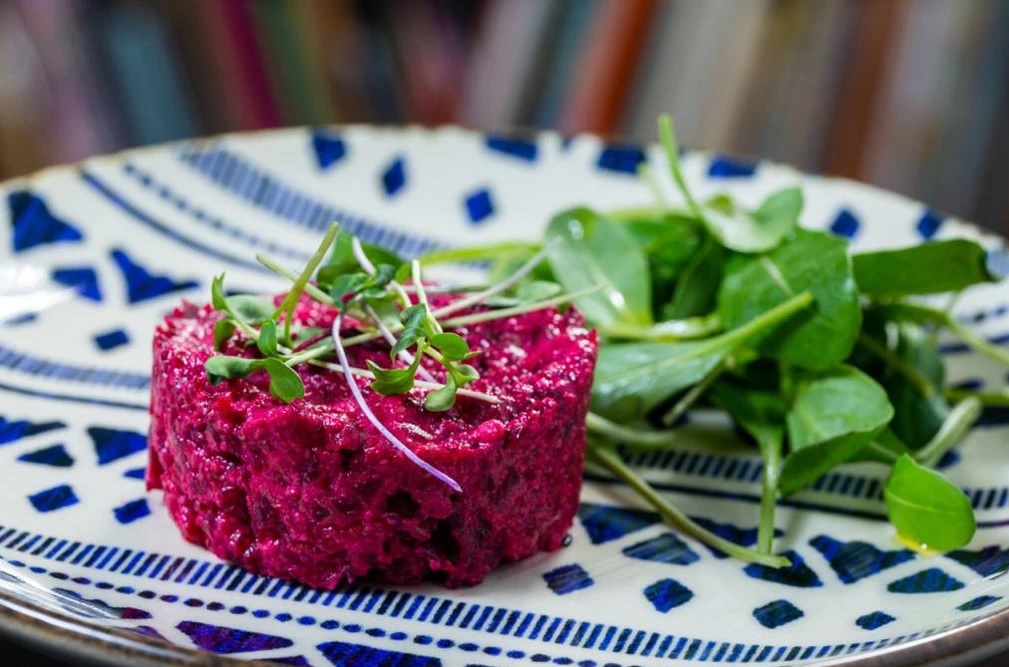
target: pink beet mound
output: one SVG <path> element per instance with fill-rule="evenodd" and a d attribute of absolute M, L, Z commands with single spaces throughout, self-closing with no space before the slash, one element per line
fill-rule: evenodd
<path fill-rule="evenodd" d="M 495 405 L 463 396 L 446 414 L 424 411 L 421 392 L 385 398 L 367 388 L 368 380 L 358 379 L 372 411 L 414 452 L 458 481 L 464 492 L 458 493 L 408 461 L 365 420 L 340 373 L 308 366 L 299 366 L 307 396 L 288 405 L 268 394 L 266 372 L 212 386 L 203 365 L 212 353 L 212 328 L 219 315 L 208 308 L 185 305 L 169 315 L 154 335 L 148 487 L 164 489 L 164 501 L 185 538 L 251 571 L 325 588 L 364 578 L 398 585 L 436 579 L 451 587 L 477 584 L 499 564 L 560 547 L 577 508 L 585 444 L 585 422 L 597 343 L 577 311 L 543 310 L 458 331 L 481 355 L 471 361 L 482 376 L 471 388 L 498 396 L 503 402 Z M 388 347 L 382 343 L 349 347 L 351 365 L 364 367 L 366 358 L 388 367 Z M 295 318 L 308 326 L 330 327 L 335 312 L 303 300 Z M 250 354 L 236 335 L 225 354 Z"/>

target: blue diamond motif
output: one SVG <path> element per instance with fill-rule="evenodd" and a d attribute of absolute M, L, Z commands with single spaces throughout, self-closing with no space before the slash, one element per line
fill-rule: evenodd
<path fill-rule="evenodd" d="M 556 595 L 563 595 L 592 586 L 594 582 L 590 575 L 579 564 L 571 564 L 554 569 L 542 575 L 548 586 Z"/>
<path fill-rule="evenodd" d="M 194 281 L 176 281 L 166 276 L 152 274 L 122 251 L 117 249 L 112 251 L 111 256 L 121 272 L 126 283 L 128 300 L 131 304 L 155 298 L 172 293 L 187 290 L 195 287 L 199 284 Z"/>
<path fill-rule="evenodd" d="M 406 175 L 404 158 L 399 157 L 386 169 L 382 175 L 382 186 L 387 196 L 391 197 L 399 193 L 406 184 Z"/>
<path fill-rule="evenodd" d="M 627 556 L 636 559 L 682 565 L 689 565 L 699 560 L 699 556 L 685 543 L 675 535 L 667 532 L 659 536 L 624 548 L 622 552 Z"/>
<path fill-rule="evenodd" d="M 753 615 L 760 624 L 769 629 L 774 629 L 786 624 L 790 623 L 804 616 L 804 612 L 788 601 L 781 599 L 769 603 L 754 610 Z"/>
<path fill-rule="evenodd" d="M 438 658 L 399 652 L 362 645 L 335 641 L 321 644 L 317 647 L 333 665 L 341 666 L 350 665 L 358 665 L 362 667 L 441 667 L 442 663 Z"/>
<path fill-rule="evenodd" d="M 935 236 L 942 224 L 943 220 L 938 213 L 930 209 L 926 209 L 922 216 L 916 224 L 916 228 L 920 236 L 924 239 L 931 239 Z"/>
<path fill-rule="evenodd" d="M 113 512 L 116 519 L 120 524 L 127 524 L 149 515 L 151 512 L 146 499 L 140 498 L 126 503 L 121 506 L 114 508 Z"/>
<path fill-rule="evenodd" d="M 964 584 L 940 569 L 933 567 L 901 579 L 892 582 L 887 586 L 887 590 L 896 593 L 915 594 L 956 591 L 964 588 Z"/>
<path fill-rule="evenodd" d="M 466 196 L 464 203 L 466 211 L 471 223 L 475 224 L 479 224 L 483 222 L 494 213 L 495 207 L 490 192 L 486 187 L 475 191 Z"/>
<path fill-rule="evenodd" d="M 505 137 L 489 136 L 486 139 L 486 146 L 491 150 L 511 156 L 529 162 L 533 162 L 537 159 L 538 153 L 538 145 L 533 141 Z"/>
<path fill-rule="evenodd" d="M 65 286 L 76 288 L 78 294 L 83 297 L 96 302 L 102 302 L 102 295 L 96 271 L 90 267 L 66 267 L 53 269 L 51 276 L 53 281 Z"/>
<path fill-rule="evenodd" d="M 27 498 L 37 511 L 44 513 L 50 512 L 76 504 L 80 501 L 72 489 L 69 485 L 64 484 L 41 491 L 31 495 Z"/>
<path fill-rule="evenodd" d="M 658 612 L 664 613 L 689 601 L 694 595 L 692 591 L 673 579 L 663 579 L 647 586 L 644 590 L 644 595 Z"/>
<path fill-rule="evenodd" d="M 123 329 L 118 329 L 94 335 L 93 339 L 97 347 L 103 351 L 108 351 L 128 344 L 130 341 L 128 334 Z"/>
<path fill-rule="evenodd" d="M 347 147 L 345 142 L 340 136 L 331 134 L 323 131 L 317 131 L 312 134 L 311 142 L 316 158 L 317 164 L 321 170 L 327 170 L 346 156 L 347 152 Z"/>
<path fill-rule="evenodd" d="M 757 169 L 757 164 L 746 160 L 724 156 L 716 156 L 711 162 L 708 169 L 708 176 L 711 178 L 749 178 L 753 176 Z"/>
<path fill-rule="evenodd" d="M 636 175 L 639 164 L 645 161 L 646 155 L 640 146 L 628 145 L 608 145 L 600 152 L 597 162 L 597 167 L 603 170 L 625 174 Z"/>
<path fill-rule="evenodd" d="M 9 421 L 0 415 L 0 445 L 5 445 L 17 441 L 23 438 L 58 429 L 65 428 L 66 424 L 58 421 L 44 422 L 30 422 L 26 420 Z"/>
<path fill-rule="evenodd" d="M 860 616 L 855 622 L 858 626 L 866 630 L 874 630 L 890 623 L 897 619 L 893 616 L 881 611 L 874 611 L 874 612 Z"/>
<path fill-rule="evenodd" d="M 69 455 L 63 444 L 57 444 L 24 454 L 18 457 L 19 461 L 57 467 L 71 467 L 75 460 Z"/>
<path fill-rule="evenodd" d="M 854 238 L 860 230 L 860 222 L 853 212 L 845 208 L 839 212 L 830 226 L 830 231 L 837 235 L 850 239 Z"/>
<path fill-rule="evenodd" d="M 983 595 L 974 598 L 958 606 L 957 609 L 961 611 L 972 611 L 986 607 L 1000 600 L 1000 596 Z"/>
<path fill-rule="evenodd" d="M 41 245 L 64 242 L 77 242 L 83 239 L 81 232 L 76 228 L 54 216 L 41 198 L 27 191 L 22 190 L 8 193 L 7 202 L 13 229 L 12 244 L 14 252 L 21 252 Z"/>
<path fill-rule="evenodd" d="M 140 480 L 145 480 L 146 467 L 138 467 L 126 471 L 123 476 L 128 478 Z"/>
<path fill-rule="evenodd" d="M 210 652 L 220 654 L 232 654 L 290 647 L 294 643 L 289 639 L 279 636 L 239 629 L 190 621 L 182 621 L 176 627 L 185 634 L 199 647 Z"/>
<path fill-rule="evenodd" d="M 823 585 L 816 573 L 805 564 L 801 556 L 793 550 L 781 554 L 789 559 L 791 563 L 788 568 L 773 568 L 754 563 L 745 567 L 744 572 L 752 578 L 795 587 L 808 588 L 819 587 Z"/>
<path fill-rule="evenodd" d="M 600 544 L 618 539 L 632 532 L 654 525 L 660 521 L 657 514 L 652 512 L 584 503 L 579 507 L 578 516 L 592 543 Z"/>
<path fill-rule="evenodd" d="M 147 439 L 145 435 L 133 431 L 112 429 L 100 427 L 89 427 L 87 431 L 93 442 L 99 465 L 104 465 L 128 456 L 145 450 L 147 446 Z"/>
<path fill-rule="evenodd" d="M 821 534 L 810 541 L 810 545 L 817 549 L 827 560 L 841 581 L 846 584 L 851 584 L 859 580 L 913 559 L 915 555 L 909 550 L 882 551 L 870 544 L 858 541 L 842 542 Z"/>

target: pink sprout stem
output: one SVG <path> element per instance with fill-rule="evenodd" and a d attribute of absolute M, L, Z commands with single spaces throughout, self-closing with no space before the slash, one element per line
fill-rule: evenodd
<path fill-rule="evenodd" d="M 341 312 L 336 317 L 332 326 L 332 337 L 334 341 L 334 346 L 347 383 L 355 400 L 368 420 L 388 442 L 405 455 L 413 463 L 450 487 L 454 490 L 461 493 L 462 489 L 454 479 L 436 468 L 419 457 L 400 440 L 380 421 L 367 404 L 350 368 L 347 356 L 340 338 L 340 332 L 343 316 Z"/>

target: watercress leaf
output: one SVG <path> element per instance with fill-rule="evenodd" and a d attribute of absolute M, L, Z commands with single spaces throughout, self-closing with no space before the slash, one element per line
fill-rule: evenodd
<path fill-rule="evenodd" d="M 958 291 L 979 283 L 992 282 L 999 280 L 989 270 L 986 250 L 974 241 L 963 239 L 952 239 L 924 243 L 900 249 L 858 253 L 853 256 L 854 275 L 860 291 L 870 296 L 887 298 Z"/>
<path fill-rule="evenodd" d="M 454 405 L 456 400 L 457 388 L 455 380 L 451 373 L 446 378 L 446 382 L 443 387 L 430 393 L 425 400 L 424 405 L 425 409 L 432 412 L 442 412 L 451 409 Z"/>
<path fill-rule="evenodd" d="M 610 419 L 621 421 L 641 418 L 675 393 L 699 382 L 720 364 L 731 351 L 731 347 L 719 343 L 717 339 L 695 342 L 671 342 L 613 343 L 600 347 L 592 393 L 592 410 Z"/>
<path fill-rule="evenodd" d="M 775 247 L 794 230 L 803 205 L 801 191 L 797 188 L 790 188 L 769 196 L 757 211 L 750 212 L 740 207 L 726 195 L 718 195 L 701 206 L 702 221 L 711 235 L 724 247 L 741 253 L 758 253 L 768 251 Z"/>
<path fill-rule="evenodd" d="M 786 417 L 787 432 L 790 452 L 786 458 L 780 480 L 780 488 L 783 494 L 791 494 L 803 488 L 831 469 L 852 458 L 886 426 L 893 416 L 893 409 L 884 390 L 876 381 L 853 367 L 841 365 L 828 371 L 808 374 L 797 381 L 793 400 Z"/>
<path fill-rule="evenodd" d="M 575 303 L 593 325 L 604 325 L 619 322 L 642 325 L 651 324 L 651 289 L 648 265 L 640 248 L 624 227 L 587 208 L 574 208 L 556 215 L 549 223 L 545 236 L 548 262 L 557 281 L 570 293 L 602 285 L 601 289 L 578 299 Z"/>
<path fill-rule="evenodd" d="M 214 385 L 222 379 L 236 379 L 245 378 L 254 371 L 263 367 L 263 360 L 232 356 L 219 355 L 209 357 L 205 363 L 205 369 Z"/>
<path fill-rule="evenodd" d="M 329 294 L 336 304 L 346 304 L 360 290 L 370 283 L 371 278 L 368 274 L 361 272 L 345 274 L 335 277 L 329 288 Z"/>
<path fill-rule="evenodd" d="M 887 464 L 891 464 L 903 454 L 910 453 L 910 449 L 896 436 L 890 428 L 885 428 L 878 434 L 853 457 L 848 461 L 873 461 Z"/>
<path fill-rule="evenodd" d="M 270 319 L 265 322 L 261 326 L 257 343 L 258 348 L 263 355 L 267 357 L 271 357 L 276 356 L 278 347 L 276 322 Z"/>
<path fill-rule="evenodd" d="M 895 462 L 885 487 L 884 496 L 890 520 L 901 539 L 920 550 L 947 551 L 967 546 L 976 531 L 976 523 L 970 500 L 961 489 L 937 472 L 918 464 L 909 456 L 904 454 Z"/>
<path fill-rule="evenodd" d="M 258 296 L 245 294 L 232 295 L 226 299 L 227 306 L 237 317 L 253 326 L 258 326 L 263 322 L 271 317 L 277 307 L 270 299 Z"/>
<path fill-rule="evenodd" d="M 728 254 L 722 246 L 709 238 L 683 269 L 675 285 L 671 301 L 662 308 L 660 317 L 664 320 L 677 320 L 708 315 L 716 308 L 716 302 L 720 283 Z"/>
<path fill-rule="evenodd" d="M 467 342 L 462 337 L 455 333 L 449 332 L 433 334 L 429 339 L 432 346 L 440 351 L 444 357 L 450 361 L 462 361 L 470 352 Z"/>
<path fill-rule="evenodd" d="M 700 249 L 706 236 L 697 220 L 688 214 L 657 211 L 650 211 L 647 216 L 619 219 L 624 225 L 644 252 L 648 263 L 652 282 L 652 306 L 654 312 L 660 312 L 662 307 L 672 299 L 677 280 Z"/>
<path fill-rule="evenodd" d="M 896 436 L 912 449 L 917 449 L 928 443 L 940 429 L 950 412 L 950 406 L 944 395 L 945 371 L 943 359 L 929 335 L 918 326 L 910 323 L 897 324 L 896 346 L 893 352 L 894 357 L 914 372 L 914 380 L 893 368 L 888 368 L 880 377 L 895 411 L 890 427 Z"/>
<path fill-rule="evenodd" d="M 404 327 L 390 353 L 391 358 L 395 358 L 399 354 L 424 339 L 431 334 L 426 307 L 422 304 L 416 304 L 403 310 L 399 316 Z"/>
<path fill-rule="evenodd" d="M 858 336 L 862 313 L 845 240 L 824 232 L 797 230 L 795 235 L 767 254 L 756 256 L 736 255 L 728 262 L 718 293 L 718 311 L 727 329 L 735 328 L 803 291 L 812 292 L 816 308 L 795 318 L 759 343 L 758 349 L 765 354 L 786 363 L 814 370 L 829 369 L 849 356 Z"/>
<path fill-rule="evenodd" d="M 387 285 L 396 276 L 397 267 L 389 264 L 382 263 L 377 265 L 373 278 L 376 285 L 381 286 Z"/>
<path fill-rule="evenodd" d="M 404 394 L 414 389 L 416 372 L 419 365 L 419 355 L 410 367 L 405 369 L 384 369 L 370 360 L 366 360 L 367 366 L 375 377 L 370 386 L 375 391 L 385 396 Z"/>
<path fill-rule="evenodd" d="M 304 396 L 304 385 L 298 373 L 275 357 L 263 360 L 263 367 L 270 376 L 269 390 L 272 395 L 287 403 Z"/>
<path fill-rule="evenodd" d="M 234 321 L 229 318 L 225 317 L 216 322 L 213 331 L 213 344 L 215 350 L 221 350 L 228 339 L 234 334 L 236 327 Z"/>
<path fill-rule="evenodd" d="M 225 274 L 222 273 L 214 277 L 211 284 L 211 298 L 213 309 L 220 311 L 226 309 L 226 296 L 224 290 L 223 283 Z"/>
<path fill-rule="evenodd" d="M 779 449 L 784 436 L 786 415 L 788 408 L 785 400 L 780 394 L 755 389 L 724 380 L 714 384 L 710 390 L 710 396 L 715 403 L 725 409 L 737 424 L 753 437 L 765 458 L 770 450 Z"/>

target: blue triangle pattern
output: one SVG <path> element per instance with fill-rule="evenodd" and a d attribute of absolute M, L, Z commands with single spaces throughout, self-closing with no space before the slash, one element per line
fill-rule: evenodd
<path fill-rule="evenodd" d="M 896 593 L 914 594 L 925 593 L 946 592 L 964 589 L 964 584 L 952 576 L 938 568 L 933 567 L 901 579 L 891 582 L 887 587 L 888 591 Z"/>
<path fill-rule="evenodd" d="M 874 630 L 890 623 L 897 619 L 893 616 L 881 611 L 876 611 L 863 615 L 856 619 L 855 624 L 866 630 Z"/>
<path fill-rule="evenodd" d="M 906 549 L 888 551 L 883 551 L 868 543 L 856 541 L 843 542 L 822 534 L 809 541 L 826 559 L 843 584 L 851 584 L 857 581 L 913 559 L 914 553 Z"/>
<path fill-rule="evenodd" d="M 145 268 L 137 263 L 122 250 L 118 249 L 112 251 L 111 256 L 121 272 L 126 283 L 128 302 L 132 304 L 172 293 L 191 289 L 199 284 L 195 281 L 176 281 L 166 276 L 152 274 Z"/>
<path fill-rule="evenodd" d="M 69 455 L 63 444 L 57 444 L 20 455 L 17 460 L 30 463 L 33 463 L 55 467 L 71 467 L 75 460 Z"/>
<path fill-rule="evenodd" d="M 40 197 L 26 190 L 21 190 L 8 193 L 7 200 L 9 213 L 13 228 L 12 241 L 13 250 L 17 253 L 46 244 L 81 241 L 84 237 L 78 229 L 53 215 Z"/>
<path fill-rule="evenodd" d="M 87 299 L 97 302 L 102 302 L 102 293 L 100 288 L 97 273 L 93 267 L 60 267 L 52 269 L 51 276 L 53 281 L 64 286 L 76 288 L 78 295 Z"/>
<path fill-rule="evenodd" d="M 401 155 L 393 161 L 386 169 L 383 173 L 381 179 L 384 192 L 388 197 L 392 197 L 398 194 L 406 184 L 407 178 L 404 159 Z"/>
<path fill-rule="evenodd" d="M 352 665 L 358 665 L 362 667 L 441 667 L 442 663 L 438 658 L 394 651 L 338 641 L 334 641 L 321 644 L 316 646 L 332 664 L 337 666 Z"/>
<path fill-rule="evenodd" d="M 486 146 L 491 150 L 504 154 L 529 162 L 534 162 L 538 156 L 538 147 L 537 142 L 533 141 L 501 136 L 488 136 L 486 139 Z"/>
<path fill-rule="evenodd" d="M 694 597 L 693 592 L 678 582 L 672 579 L 662 579 L 651 584 L 644 589 L 644 595 L 651 603 L 655 609 L 661 613 L 665 613 L 674 608 L 683 605 Z"/>
<path fill-rule="evenodd" d="M 708 174 L 709 178 L 750 178 L 755 174 L 758 164 L 738 158 L 734 158 L 726 156 L 717 156 L 709 163 Z"/>
<path fill-rule="evenodd" d="M 830 226 L 830 231 L 836 235 L 852 239 L 858 234 L 861 224 L 859 220 L 852 211 L 846 208 L 840 210 Z"/>
<path fill-rule="evenodd" d="M 1004 550 L 995 545 L 978 550 L 957 550 L 947 553 L 947 557 L 971 569 L 983 577 L 991 577 L 1003 574 L 1009 570 L 1009 550 Z"/>
<path fill-rule="evenodd" d="M 822 582 L 816 573 L 808 566 L 796 551 L 788 551 L 782 554 L 792 562 L 788 568 L 773 568 L 754 563 L 745 567 L 744 572 L 752 578 L 794 587 L 805 588 L 812 588 L 824 586 Z"/>
<path fill-rule="evenodd" d="M 8 444 L 30 436 L 67 427 L 65 423 L 59 421 L 39 422 L 32 422 L 25 420 L 10 421 L 0 415 L 0 445 Z"/>
<path fill-rule="evenodd" d="M 635 531 L 654 525 L 660 521 L 657 513 L 640 510 L 629 509 L 584 503 L 579 508 L 578 516 L 592 543 L 601 544 L 615 540 Z"/>
<path fill-rule="evenodd" d="M 95 451 L 97 455 L 99 465 L 104 465 L 144 450 L 147 446 L 147 438 L 143 434 L 127 430 L 119 430 L 100 427 L 89 427 L 87 431 L 92 440 Z"/>
<path fill-rule="evenodd" d="M 999 596 L 983 595 L 974 598 L 958 606 L 957 609 L 961 611 L 972 611 L 990 606 L 1001 599 Z"/>
<path fill-rule="evenodd" d="M 804 616 L 804 612 L 789 601 L 782 599 L 771 602 L 758 608 L 753 611 L 753 616 L 760 624 L 769 629 L 774 629 L 786 624 L 790 623 Z"/>
<path fill-rule="evenodd" d="M 215 625 L 192 621 L 182 621 L 175 627 L 185 634 L 199 647 L 204 650 L 219 654 L 234 654 L 290 647 L 294 643 L 289 639 L 280 636 Z"/>
<path fill-rule="evenodd" d="M 698 561 L 699 557 L 689 546 L 672 533 L 667 532 L 656 537 L 624 548 L 621 552 L 626 556 L 637 559 L 681 565 L 688 565 Z"/>
<path fill-rule="evenodd" d="M 127 470 L 122 476 L 133 479 L 141 480 L 145 479 L 146 467 L 140 467 Z"/>
<path fill-rule="evenodd" d="M 318 165 L 321 170 L 327 170 L 346 156 L 347 152 L 347 146 L 342 137 L 323 131 L 315 131 L 312 135 L 311 143 L 316 159 Z"/>

